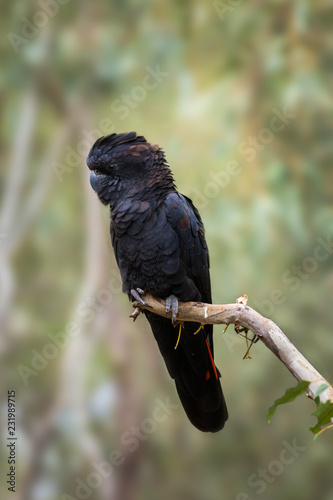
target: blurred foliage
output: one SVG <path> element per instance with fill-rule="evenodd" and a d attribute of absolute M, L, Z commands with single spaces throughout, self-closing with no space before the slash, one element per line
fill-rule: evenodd
<path fill-rule="evenodd" d="M 120 437 L 153 413 L 157 399 L 178 402 L 173 382 L 169 379 L 146 322 L 141 318 L 133 325 L 127 317 L 132 309 L 122 294 L 108 234 L 108 210 L 100 205 L 89 187 L 85 156 L 96 135 L 134 130 L 164 148 L 180 191 L 191 197 L 202 213 L 210 251 L 214 303 L 232 302 L 246 292 L 251 306 L 273 319 L 327 380 L 332 380 L 332 319 L 333 279 L 331 247 L 333 224 L 333 172 L 332 167 L 333 101 L 332 2 L 320 0 L 222 2 L 148 0 L 41 2 L 3 2 L 0 21 L 2 66 L 0 79 L 2 116 L 0 146 L 1 245 L 0 249 L 2 422 L 2 436 L 7 437 L 7 390 L 16 389 L 18 428 L 18 497 L 22 499 L 57 500 L 66 492 L 76 498 L 76 477 L 85 481 L 94 470 L 91 462 L 107 460 L 112 450 L 121 450 L 127 460 L 86 497 L 94 499 L 255 499 L 261 490 L 248 479 L 278 459 L 286 441 L 306 448 L 266 484 L 263 498 L 332 499 L 332 433 L 328 430 L 313 443 L 308 427 L 315 424 L 313 403 L 304 397 L 282 408 L 269 426 L 265 415 L 271 402 L 293 384 L 293 378 L 263 345 L 255 344 L 252 361 L 241 361 L 246 348 L 232 332 L 215 328 L 216 356 L 231 417 L 222 433 L 206 436 L 192 428 L 180 407 L 141 440 L 137 450 L 131 453 Z M 46 366 L 29 376 L 26 386 L 18 366 L 32 367 L 33 359 L 51 343 L 52 335 L 63 339 L 64 347 L 50 348 Z M 286 112 L 294 116 L 274 131 L 272 117 Z M 24 37 L 29 22 L 42 24 L 46 24 Z M 1 446 L 2 471 L 7 471 L 7 449 Z M 13 498 L 2 480 L 0 498 Z M 77 327 L 75 335 L 62 334 L 71 322 Z M 146 78 L 151 71 L 166 73 L 155 80 Z M 41 4 L 54 10 L 40 17 Z M 82 304 L 92 313 L 89 322 L 82 312 Z M 23 37 L 16 45 L 8 32 Z M 314 259 L 319 245 L 322 259 Z M 64 172 L 59 180 L 56 164 Z"/>

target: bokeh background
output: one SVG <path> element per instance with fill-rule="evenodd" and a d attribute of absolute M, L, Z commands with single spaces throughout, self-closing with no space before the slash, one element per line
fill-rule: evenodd
<path fill-rule="evenodd" d="M 304 396 L 278 410 L 270 425 L 266 420 L 266 411 L 285 390 L 296 383 L 284 366 L 260 343 L 253 348 L 253 360 L 242 360 L 246 348 L 231 328 L 222 336 L 223 327 L 215 327 L 216 356 L 231 417 L 223 431 L 214 435 L 204 435 L 191 426 L 180 406 L 155 426 L 151 419 L 158 401 L 178 403 L 173 381 L 169 379 L 149 328 L 141 316 L 134 325 L 128 317 L 131 307 L 122 290 L 108 235 L 109 214 L 91 190 L 85 158 L 91 143 L 101 134 L 134 130 L 164 148 L 180 191 L 193 199 L 204 220 L 211 258 L 214 303 L 232 302 L 246 292 L 249 304 L 278 323 L 292 341 L 328 380 L 332 380 L 333 270 L 330 244 L 333 231 L 333 172 L 332 168 L 333 100 L 333 2 L 324 1 L 197 0 L 121 1 L 54 0 L 41 2 L 20 0 L 2 3 L 0 48 L 2 57 L 1 86 L 0 258 L 1 334 L 1 498 L 44 500 L 89 498 L 93 500 L 206 499 L 332 499 L 333 431 L 327 431 L 315 442 L 307 428 L 315 423 L 313 402 Z M 7 390 L 16 390 L 18 431 L 17 493 L 8 492 L 3 472 L 7 472 Z M 117 449 L 125 459 L 100 481 L 93 464 L 108 460 Z M 287 443 L 302 446 L 289 465 L 282 465 L 279 458 Z M 259 483 L 258 469 L 268 470 L 268 479 Z M 135 426 L 149 430 L 134 439 Z M 313 257 L 319 245 L 321 261 Z"/>

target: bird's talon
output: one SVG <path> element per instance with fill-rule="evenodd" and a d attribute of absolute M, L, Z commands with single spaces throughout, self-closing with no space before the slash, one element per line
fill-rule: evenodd
<path fill-rule="evenodd" d="M 141 311 L 139 307 L 135 307 L 134 311 L 128 316 L 131 318 L 133 318 L 133 322 L 135 322 L 138 316 L 140 315 Z"/>
<path fill-rule="evenodd" d="M 142 306 L 146 307 L 150 307 L 141 297 L 141 295 L 144 295 L 144 291 L 139 288 L 135 289 L 137 290 L 131 289 L 131 294 L 135 300 L 141 304 Z"/>
<path fill-rule="evenodd" d="M 175 295 L 171 295 L 166 298 L 166 304 L 165 311 L 167 315 L 170 311 L 172 312 L 171 319 L 172 325 L 175 326 L 176 324 L 178 309 L 178 300 L 176 296 Z"/>

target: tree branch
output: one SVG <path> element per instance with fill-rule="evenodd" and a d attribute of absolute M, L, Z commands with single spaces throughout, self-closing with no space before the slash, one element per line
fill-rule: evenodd
<path fill-rule="evenodd" d="M 310 382 L 308 389 L 308 394 L 311 399 L 314 399 L 314 395 L 321 384 L 325 383 L 329 386 L 319 396 L 320 402 L 333 401 L 333 388 L 299 351 L 295 347 L 279 327 L 271 320 L 262 316 L 257 311 L 246 305 L 247 297 L 243 298 L 237 299 L 237 303 L 218 305 L 194 302 L 179 303 L 177 318 L 179 322 L 193 321 L 203 324 L 237 324 L 253 332 L 265 345 L 269 349 L 279 358 L 297 380 L 304 380 Z M 143 298 L 148 306 L 144 306 L 137 301 L 133 302 L 133 307 L 137 307 L 140 309 L 147 309 L 156 314 L 165 317 L 171 317 L 171 314 L 165 312 L 165 301 L 160 299 L 155 298 L 149 294 L 145 294 Z"/>

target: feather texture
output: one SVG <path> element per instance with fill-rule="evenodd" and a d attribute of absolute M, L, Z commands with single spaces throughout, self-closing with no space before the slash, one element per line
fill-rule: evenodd
<path fill-rule="evenodd" d="M 114 134 L 98 139 L 90 151 L 87 162 L 91 172 L 91 184 L 102 202 L 111 206 L 110 232 L 113 247 L 123 282 L 123 291 L 131 297 L 131 289 L 140 288 L 163 300 L 173 294 L 180 301 L 201 301 L 212 303 L 209 267 L 209 257 L 202 220 L 191 200 L 177 191 L 163 152 L 158 146 L 147 143 L 145 138 L 132 132 L 126 134 Z M 170 375 L 175 381 L 178 394 L 190 421 L 201 431 L 215 432 L 223 428 L 228 415 L 220 381 L 220 375 L 213 361 L 213 350 L 212 325 L 206 325 L 198 331 L 200 324 L 187 322 L 179 335 L 178 328 L 174 328 L 170 320 L 145 311 L 148 320 Z"/>

